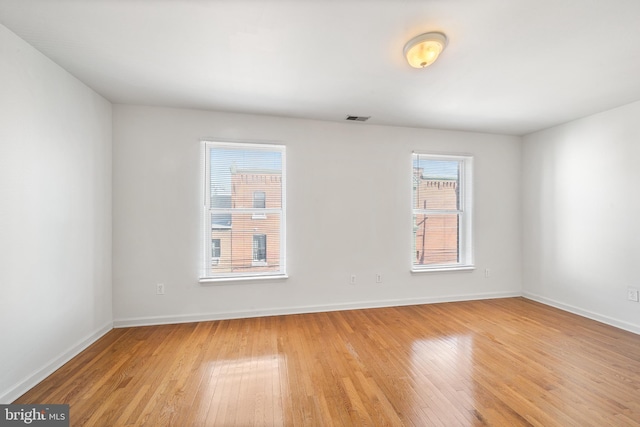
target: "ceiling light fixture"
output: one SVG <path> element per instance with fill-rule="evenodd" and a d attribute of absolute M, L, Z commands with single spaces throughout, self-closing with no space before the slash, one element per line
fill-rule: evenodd
<path fill-rule="evenodd" d="M 447 39 L 445 34 L 437 32 L 430 32 L 415 37 L 408 42 L 407 43 L 404 48 L 404 54 L 409 64 L 410 65 L 415 68 L 424 68 L 435 62 L 441 52 L 443 51 L 447 44 Z"/>

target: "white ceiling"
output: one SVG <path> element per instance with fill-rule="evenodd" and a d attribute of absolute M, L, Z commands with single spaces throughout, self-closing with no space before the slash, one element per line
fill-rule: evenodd
<path fill-rule="evenodd" d="M 525 134 L 640 99 L 640 0 L 261 0 L 0 0 L 0 22 L 110 101 L 120 103 L 184 107 L 341 121 L 348 115 L 372 116 L 368 123 L 514 134 Z M 450 42 L 437 63 L 423 70 L 410 69 L 402 55 L 403 46 L 410 38 L 427 31 L 443 31 Z"/>

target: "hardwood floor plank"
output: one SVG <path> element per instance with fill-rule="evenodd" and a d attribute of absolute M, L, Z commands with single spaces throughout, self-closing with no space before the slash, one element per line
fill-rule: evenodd
<path fill-rule="evenodd" d="M 113 330 L 24 395 L 14 403 L 69 403 L 72 426 L 445 426 L 640 426 L 640 336 L 521 298 L 503 299 L 271 317 L 119 329 Z"/>

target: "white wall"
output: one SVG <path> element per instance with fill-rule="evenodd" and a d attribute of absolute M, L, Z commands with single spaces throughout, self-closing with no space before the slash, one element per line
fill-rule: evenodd
<path fill-rule="evenodd" d="M 640 120 L 640 102 L 629 105 L 526 136 L 523 143 L 523 288 L 526 296 L 630 330 L 640 333 L 640 304 L 627 301 L 626 290 L 629 285 L 640 289 L 640 279 L 635 269 L 640 258 L 640 199 L 637 188 L 640 184 Z"/>
<path fill-rule="evenodd" d="M 106 101 L 5 28 L 0 25 L 0 340 L 0 403 L 9 403 L 59 366 L 87 344 L 112 327 L 111 249 L 111 104 Z"/>
<path fill-rule="evenodd" d="M 114 215 L 114 314 L 116 326 L 321 310 L 514 295 L 521 293 L 520 176 L 521 143 L 519 137 L 305 120 L 175 109 L 114 105 L 113 193 Z M 287 145 L 288 234 L 287 245 L 289 279 L 283 280 L 202 285 L 197 282 L 201 256 L 201 137 L 248 141 L 252 140 L 278 142 Z M 411 153 L 412 149 L 441 153 L 467 153 L 475 156 L 475 225 L 476 271 L 413 274 L 409 272 L 411 217 L 410 211 Z M 165 283 L 166 295 L 155 296 L 155 283 Z M 357 274 L 357 285 L 347 284 L 351 273 Z M 375 273 L 383 274 L 383 285 L 375 284 Z M 491 268 L 491 278 L 484 278 L 484 268 Z"/>

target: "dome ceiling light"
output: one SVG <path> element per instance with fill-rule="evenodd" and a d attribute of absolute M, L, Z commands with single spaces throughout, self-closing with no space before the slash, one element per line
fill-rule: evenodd
<path fill-rule="evenodd" d="M 429 32 L 415 37 L 408 42 L 407 43 L 404 48 L 404 54 L 410 66 L 417 68 L 424 68 L 435 62 L 442 51 L 443 51 L 447 44 L 447 39 L 445 34 L 438 32 Z"/>

